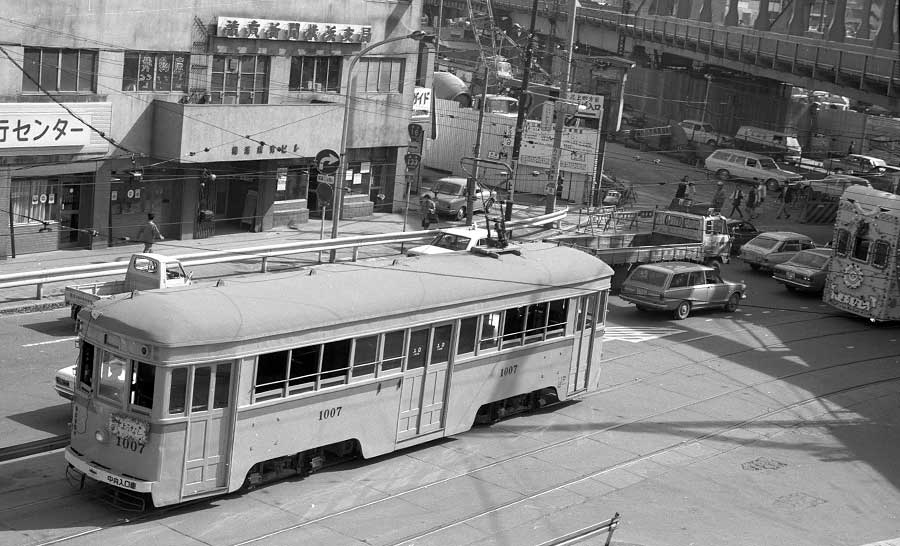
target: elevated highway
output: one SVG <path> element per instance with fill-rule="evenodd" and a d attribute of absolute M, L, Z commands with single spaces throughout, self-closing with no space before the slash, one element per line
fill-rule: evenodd
<path fill-rule="evenodd" d="M 657 1 L 650 6 L 657 14 L 650 14 L 642 7 L 634 14 L 621 13 L 621 8 L 599 8 L 583 7 L 577 10 L 577 41 L 613 53 L 628 55 L 641 49 L 649 55 L 669 54 L 707 65 L 810 89 L 822 90 L 883 107 L 893 111 L 900 111 L 900 53 L 892 25 L 884 24 L 868 39 L 846 37 L 845 32 L 828 30 L 816 36 L 807 29 L 810 0 L 795 0 L 785 9 L 806 10 L 806 19 L 801 23 L 794 22 L 794 13 L 783 12 L 774 22 L 749 26 L 711 22 L 716 19 L 734 19 L 729 13 L 711 14 L 707 2 L 694 15 L 690 0 L 681 0 L 671 11 L 680 15 L 660 15 Z M 537 33 L 550 34 L 566 19 L 565 2 L 540 0 L 537 13 Z M 494 13 L 506 12 L 513 21 L 527 29 L 533 0 L 493 0 Z M 884 20 L 893 20 L 893 2 L 889 0 L 881 6 Z M 834 27 L 843 29 L 843 19 L 834 16 Z M 760 29 L 783 27 L 785 32 Z M 427 0 L 436 6 L 440 0 Z M 847 0 L 839 0 L 839 4 L 845 5 Z"/>

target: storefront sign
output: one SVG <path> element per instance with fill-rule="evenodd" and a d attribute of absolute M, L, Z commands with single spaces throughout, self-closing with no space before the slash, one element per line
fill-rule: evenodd
<path fill-rule="evenodd" d="M 84 122 L 69 114 L 50 115 L 21 112 L 11 112 L 4 108 L 0 112 L 0 148 L 68 147 L 77 146 L 84 146 L 90 144 L 90 130 L 86 124 L 91 122 L 89 114 L 80 116 Z"/>
<path fill-rule="evenodd" d="M 371 41 L 371 26 L 354 25 L 330 22 L 306 22 L 234 17 L 219 17 L 217 24 L 217 36 L 229 38 L 284 40 L 312 42 L 365 43 Z"/>
<path fill-rule="evenodd" d="M 430 113 L 431 109 L 432 95 L 432 89 L 425 87 L 415 87 L 414 91 L 414 95 L 413 109 L 414 113 L 423 114 Z"/>

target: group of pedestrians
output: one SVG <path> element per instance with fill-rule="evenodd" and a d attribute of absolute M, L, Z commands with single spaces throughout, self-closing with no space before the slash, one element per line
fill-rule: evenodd
<path fill-rule="evenodd" d="M 762 213 L 767 196 L 767 190 L 765 185 L 761 183 L 750 184 L 748 188 L 735 183 L 730 194 L 726 190 L 724 182 L 718 180 L 715 193 L 712 198 L 712 208 L 717 210 L 724 214 L 726 210 L 726 202 L 731 206 L 727 216 L 750 220 L 759 218 Z M 789 185 L 779 192 L 777 199 L 778 204 L 777 219 L 791 217 L 791 209 L 796 197 L 797 189 Z M 681 184 L 679 184 L 679 194 L 681 190 Z"/>

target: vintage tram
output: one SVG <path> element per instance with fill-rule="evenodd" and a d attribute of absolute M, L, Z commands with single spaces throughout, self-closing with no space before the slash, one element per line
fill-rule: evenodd
<path fill-rule="evenodd" d="M 103 483 L 122 507 L 163 506 L 221 494 L 291 474 L 306 474 L 332 462 L 355 456 L 368 458 L 468 430 L 475 424 L 580 395 L 598 388 L 600 354 L 611 272 L 603 262 L 579 250 L 538 243 L 525 245 L 512 252 L 459 252 L 440 255 L 319 266 L 303 271 L 244 278 L 164 292 L 142 293 L 82 310 L 78 318 L 80 354 L 76 371 L 70 444 L 65 453 L 68 475 L 83 486 L 88 479 Z"/>
<path fill-rule="evenodd" d="M 894 321 L 900 319 L 900 234 L 900 196 L 859 185 L 847 187 L 841 197 L 836 217 L 833 241 L 833 255 L 829 263 L 823 297 L 824 301 L 837 309 L 875 321 Z"/>

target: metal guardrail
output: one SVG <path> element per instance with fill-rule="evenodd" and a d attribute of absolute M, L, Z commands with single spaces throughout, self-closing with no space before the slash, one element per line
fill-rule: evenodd
<path fill-rule="evenodd" d="M 352 260 L 357 261 L 359 249 L 363 247 L 419 241 L 434 237 L 440 230 L 409 231 L 287 243 L 185 254 L 170 256 L 188 267 L 213 264 L 254 260 L 261 260 L 261 273 L 267 270 L 269 258 L 294 254 L 346 249 L 353 249 Z M 123 274 L 127 271 L 127 262 L 109 262 L 98 264 L 91 264 L 0 275 L 0 289 L 36 285 L 36 299 L 43 299 L 43 286 L 48 283 Z M 529 218 L 512 220 L 505 223 L 507 229 L 517 228 L 540 227 L 561 221 L 568 214 L 568 208 L 548 214 Z"/>

